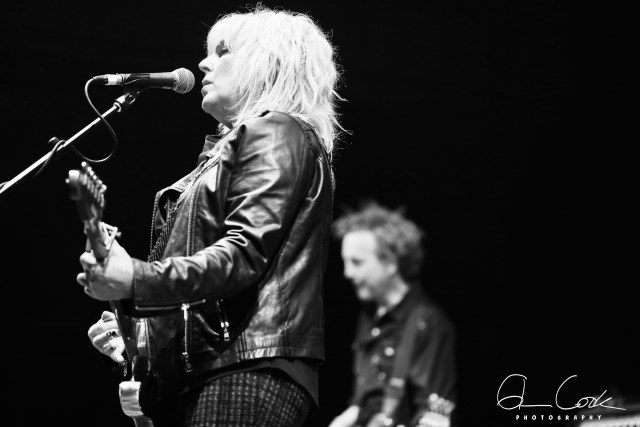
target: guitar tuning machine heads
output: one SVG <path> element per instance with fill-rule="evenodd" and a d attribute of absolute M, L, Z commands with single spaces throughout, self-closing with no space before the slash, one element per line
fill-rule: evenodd
<path fill-rule="evenodd" d="M 81 165 L 86 174 L 92 177 L 93 179 L 96 176 L 93 170 L 90 165 L 86 162 L 82 161 Z"/>

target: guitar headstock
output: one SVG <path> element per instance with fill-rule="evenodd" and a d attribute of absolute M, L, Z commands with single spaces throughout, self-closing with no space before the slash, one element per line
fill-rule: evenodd
<path fill-rule="evenodd" d="M 66 182 L 69 188 L 69 194 L 71 199 L 75 201 L 77 206 L 80 217 L 83 221 L 94 220 L 101 220 L 105 205 L 105 199 L 104 194 L 107 187 L 98 177 L 90 166 L 85 162 L 81 162 L 82 170 L 70 170 Z"/>

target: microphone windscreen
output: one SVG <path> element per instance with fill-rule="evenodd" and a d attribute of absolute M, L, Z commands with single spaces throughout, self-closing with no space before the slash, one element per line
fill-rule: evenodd
<path fill-rule="evenodd" d="M 180 68 L 173 71 L 175 79 L 173 90 L 178 93 L 183 94 L 188 92 L 192 90 L 195 84 L 195 79 L 194 74 L 189 70 L 184 68 Z"/>

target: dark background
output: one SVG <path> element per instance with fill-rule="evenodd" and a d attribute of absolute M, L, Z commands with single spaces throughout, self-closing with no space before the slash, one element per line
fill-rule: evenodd
<path fill-rule="evenodd" d="M 558 386 L 571 375 L 577 375 L 565 388 L 567 404 L 585 396 L 615 397 L 626 404 L 638 401 L 640 373 L 637 354 L 637 254 L 637 138 L 631 138 L 631 101 L 627 97 L 630 47 L 627 41 L 629 11 L 613 4 L 524 1 L 506 2 L 423 1 L 357 5 L 346 2 L 264 2 L 311 14 L 331 34 L 344 70 L 342 123 L 349 131 L 336 151 L 336 214 L 368 197 L 392 207 L 405 206 L 408 215 L 427 231 L 429 257 L 424 273 L 425 287 L 451 316 L 458 330 L 459 426 L 516 426 L 515 412 L 496 407 L 497 388 L 509 374 L 527 375 L 526 404 L 553 403 Z M 84 242 L 81 225 L 64 183 L 68 170 L 79 167 L 79 159 L 67 151 L 36 179 L 24 181 L 0 195 L 1 243 L 0 283 L 3 294 L 3 387 L 10 425 L 33 426 L 50 425 L 133 426 L 120 409 L 116 389 L 108 385 L 108 376 L 85 334 L 107 305 L 87 298 L 75 281 Z M 82 92 L 87 79 L 104 73 L 163 72 L 185 67 L 202 79 L 196 65 L 204 57 L 206 32 L 218 15 L 238 10 L 245 2 L 82 2 L 3 2 L 0 39 L 3 77 L 0 181 L 8 181 L 45 154 L 50 137 L 69 138 L 95 118 Z M 94 168 L 108 186 L 105 221 L 121 228 L 123 246 L 137 258 L 146 258 L 154 192 L 192 168 L 205 136 L 215 130 L 215 122 L 200 110 L 199 84 L 186 95 L 156 89 L 144 92 L 130 110 L 109 119 L 121 142 L 115 159 Z M 326 281 L 327 359 L 321 373 L 321 406 L 309 424 L 323 427 L 346 406 L 350 391 L 350 342 L 358 303 L 349 284 L 342 277 L 338 243 L 333 243 Z M 89 156 L 102 157 L 110 151 L 111 139 L 101 126 L 76 146 Z M 104 112 L 123 91 L 118 87 L 91 88 L 92 101 Z M 556 408 L 548 410 L 521 410 L 519 414 L 574 415 Z"/>

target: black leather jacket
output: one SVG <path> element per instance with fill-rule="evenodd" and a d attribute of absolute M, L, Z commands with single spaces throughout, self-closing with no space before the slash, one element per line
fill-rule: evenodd
<path fill-rule="evenodd" d="M 151 364 L 160 376 L 178 375 L 183 383 L 194 376 L 238 362 L 267 357 L 300 357 L 322 360 L 324 356 L 323 282 L 328 250 L 334 185 L 330 161 L 314 130 L 303 122 L 283 113 L 267 112 L 261 116 L 243 123 L 219 140 L 194 171 L 171 186 L 157 193 L 155 208 L 155 238 L 164 223 L 166 202 L 176 207 L 173 226 L 161 261 L 149 262 L 134 259 L 134 295 L 128 315 L 146 319 L 147 335 L 147 351 Z"/>

